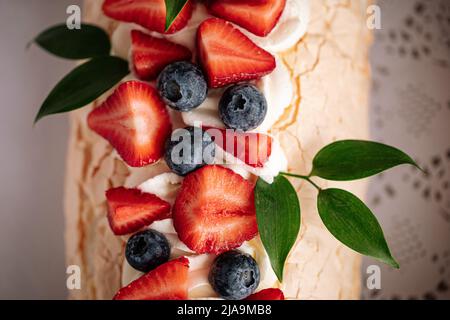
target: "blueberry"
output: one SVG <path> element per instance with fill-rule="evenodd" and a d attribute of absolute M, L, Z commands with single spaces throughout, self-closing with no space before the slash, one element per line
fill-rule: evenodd
<path fill-rule="evenodd" d="M 242 84 L 229 87 L 224 93 L 219 103 L 219 112 L 222 120 L 226 127 L 233 129 L 246 131 L 254 129 L 261 125 L 265 118 L 267 113 L 267 102 L 264 96 L 254 85 L 248 84 Z"/>
<path fill-rule="evenodd" d="M 173 132 L 171 138 L 166 142 L 165 157 L 166 162 L 170 169 L 177 174 L 183 176 L 207 164 L 212 164 L 215 156 L 215 145 L 211 136 L 200 128 L 196 127 L 188 127 L 183 129 L 178 129 Z"/>
<path fill-rule="evenodd" d="M 176 62 L 166 66 L 159 76 L 157 81 L 157 85 L 161 96 L 167 105 L 176 110 L 184 112 L 189 111 L 199 106 L 206 99 L 208 88 L 205 78 L 201 70 L 195 65 L 189 62 L 182 61 L 180 62 Z"/>
<path fill-rule="evenodd" d="M 166 237 L 161 233 L 154 230 L 146 230 L 135 234 L 128 240 L 125 252 L 126 259 L 131 266 L 135 269 L 143 272 L 147 272 L 168 261 L 170 256 L 170 246 Z"/>
<path fill-rule="evenodd" d="M 260 273 L 259 268 L 255 260 L 249 255 L 236 250 L 232 250 L 224 253 L 218 256 L 213 263 L 209 275 L 209 281 L 214 290 L 223 298 L 229 300 L 240 300 L 245 298 L 252 294 L 258 287 L 260 280 Z"/>

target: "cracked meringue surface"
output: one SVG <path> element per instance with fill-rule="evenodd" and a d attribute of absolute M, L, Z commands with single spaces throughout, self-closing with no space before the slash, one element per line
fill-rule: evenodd
<path fill-rule="evenodd" d="M 368 134 L 367 115 L 369 76 L 367 52 L 372 37 L 365 24 L 367 1 L 329 0 L 310 1 L 310 20 L 306 34 L 288 49 L 276 53 L 279 60 L 283 62 L 288 72 L 283 74 L 292 86 L 292 96 L 288 105 L 282 108 L 273 125 L 265 127 L 279 142 L 287 161 L 287 166 L 290 170 L 301 173 L 308 173 L 314 154 L 323 146 L 337 139 L 353 138 L 366 139 Z M 83 271 L 82 290 L 70 292 L 71 298 L 96 299 L 110 299 L 121 286 L 125 276 L 123 252 L 126 238 L 114 236 L 110 231 L 105 216 L 104 190 L 114 186 L 143 187 L 148 179 L 170 171 L 163 162 L 143 168 L 129 168 L 117 157 L 111 147 L 87 128 L 86 114 L 102 100 L 100 99 L 89 107 L 74 112 L 71 116 L 71 133 L 67 164 L 66 191 L 66 242 L 67 264 L 78 264 Z M 293 181 L 302 205 L 302 229 L 299 238 L 288 259 L 281 288 L 288 299 L 355 299 L 359 297 L 360 268 L 360 258 L 333 238 L 324 227 L 317 213 L 313 199 L 315 190 L 299 181 Z M 85 0 L 86 21 L 99 24 L 113 35 L 121 24 L 104 17 L 99 7 L 102 2 L 95 0 Z M 191 282 L 191 296 L 208 295 L 208 288 L 202 285 L 202 271 L 198 271 Z M 339 185 L 363 198 L 366 183 L 349 184 L 343 183 Z M 200 270 L 208 264 L 206 256 L 190 262 Z M 235 170 L 248 177 L 248 172 L 235 165 Z M 320 182 L 323 187 L 330 187 L 336 184 Z M 274 81 L 283 86 L 284 80 Z M 177 119 L 182 126 L 183 119 Z"/>

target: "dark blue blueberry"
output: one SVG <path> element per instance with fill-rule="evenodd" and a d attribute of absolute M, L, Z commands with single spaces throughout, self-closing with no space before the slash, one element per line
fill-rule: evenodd
<path fill-rule="evenodd" d="M 199 106 L 206 99 L 208 88 L 206 81 L 202 72 L 197 66 L 189 62 L 182 61 L 180 62 L 176 62 L 166 66 L 159 76 L 157 81 L 157 85 L 161 96 L 167 105 L 176 110 L 184 112 L 189 111 Z"/>
<path fill-rule="evenodd" d="M 168 261 L 170 256 L 170 246 L 166 237 L 161 233 L 154 230 L 146 230 L 135 234 L 128 240 L 125 252 L 126 259 L 131 266 L 135 269 L 143 272 L 147 272 Z"/>
<path fill-rule="evenodd" d="M 207 164 L 212 164 L 215 156 L 215 145 L 210 135 L 198 127 L 189 127 L 182 129 L 178 129 L 173 132 L 171 138 L 166 142 L 165 157 L 166 162 L 170 169 L 177 174 L 183 176 Z"/>
<path fill-rule="evenodd" d="M 253 85 L 249 84 L 233 85 L 225 91 L 219 103 L 219 112 L 222 120 L 226 127 L 233 129 L 246 131 L 254 129 L 261 125 L 265 118 L 267 113 L 267 103 L 264 95 Z"/>
<path fill-rule="evenodd" d="M 259 268 L 255 260 L 249 255 L 236 250 L 232 250 L 224 253 L 218 256 L 213 263 L 209 275 L 209 281 L 214 290 L 223 298 L 229 300 L 240 300 L 245 298 L 252 294 L 258 287 L 260 280 L 260 273 Z"/>

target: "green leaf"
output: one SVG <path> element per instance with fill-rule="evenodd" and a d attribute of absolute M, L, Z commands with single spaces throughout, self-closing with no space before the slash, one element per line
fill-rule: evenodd
<path fill-rule="evenodd" d="M 166 8 L 166 19 L 165 30 L 167 31 L 171 26 L 186 4 L 189 0 L 165 0 Z"/>
<path fill-rule="evenodd" d="M 270 259 L 272 267 L 280 282 L 282 281 L 285 262 L 289 253 L 297 238 L 300 228 L 301 219 L 300 206 L 297 194 L 295 190 L 288 180 L 279 174 L 271 185 L 259 178 L 255 188 L 255 203 L 258 227 L 261 240 Z"/>
<path fill-rule="evenodd" d="M 362 201 L 352 194 L 346 191 L 338 189 L 327 189 L 319 192 L 318 201 L 318 209 L 320 217 L 327 228 L 334 236 L 338 240 L 350 248 L 364 255 L 373 257 L 395 268 L 399 268 L 399 265 L 392 256 L 389 249 L 380 226 L 376 218 L 370 210 Z"/>
<path fill-rule="evenodd" d="M 52 27 L 39 34 L 34 41 L 41 47 L 50 53 L 63 58 L 72 59 L 84 59 L 101 56 L 109 55 L 111 47 L 108 34 L 102 29 L 92 25 L 82 24 L 80 29 L 69 30 L 65 24 L 61 24 Z"/>
<path fill-rule="evenodd" d="M 355 180 L 365 178 L 402 164 L 410 164 L 418 167 L 411 157 L 396 148 L 375 142 L 354 140 L 344 140 L 335 142 L 323 148 L 315 157 L 313 161 L 313 169 L 310 175 L 320 177 L 328 180 L 343 181 Z"/>
<path fill-rule="evenodd" d="M 35 122 L 48 115 L 68 112 L 82 107 L 92 102 L 115 85 L 129 73 L 128 62 L 120 58 L 108 56 L 95 58 L 76 68 L 57 84 L 43 103 L 36 117 Z"/>

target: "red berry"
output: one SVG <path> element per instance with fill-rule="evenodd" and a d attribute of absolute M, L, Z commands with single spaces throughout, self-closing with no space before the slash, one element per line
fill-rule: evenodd
<path fill-rule="evenodd" d="M 286 0 L 212 0 L 209 5 L 209 11 L 214 15 L 234 23 L 261 37 L 267 36 L 273 29 L 279 20 L 286 6 Z"/>
<path fill-rule="evenodd" d="M 138 77 L 143 80 L 155 80 L 164 67 L 173 62 L 186 60 L 190 62 L 192 55 L 189 49 L 185 47 L 162 38 L 157 38 L 146 34 L 137 30 L 133 30 L 131 34 L 132 42 L 132 58 L 134 69 Z"/>
<path fill-rule="evenodd" d="M 188 281 L 189 261 L 186 257 L 182 257 L 163 264 L 132 282 L 127 286 L 119 290 L 113 299 L 116 300 L 186 300 L 188 297 Z"/>
<path fill-rule="evenodd" d="M 258 231 L 254 203 L 254 185 L 229 169 L 220 166 L 210 165 L 197 170 L 186 176 L 175 202 L 173 210 L 173 216 L 174 226 L 180 239 L 192 250 L 198 253 L 213 253 L 218 254 L 239 247 L 242 243 L 255 237 Z"/>
<path fill-rule="evenodd" d="M 169 217 L 171 208 L 170 204 L 154 195 L 148 193 L 144 193 L 137 189 L 128 189 L 121 187 L 107 190 L 106 195 L 108 206 L 108 221 L 113 232 L 117 235 L 123 235 L 133 233 L 150 224 L 157 220 L 165 219 Z"/>
<path fill-rule="evenodd" d="M 165 0 L 105 0 L 103 4 L 103 12 L 108 16 L 119 21 L 135 23 L 144 27 L 149 30 L 161 33 L 173 33 L 178 31 L 185 27 L 192 15 L 194 7 L 194 2 L 191 0 L 188 1 L 167 32 L 165 32 L 166 16 L 166 9 Z"/>
<path fill-rule="evenodd" d="M 276 66 L 275 58 L 270 53 L 259 47 L 240 31 L 231 24 L 222 19 L 212 18 L 203 22 L 198 29 L 197 38 L 197 44 L 201 63 L 207 75 L 209 86 L 213 88 L 222 87 L 232 83 L 257 79 L 272 72 Z"/>
<path fill-rule="evenodd" d="M 161 99 L 156 89 L 145 83 L 137 81 L 130 81 L 121 84 L 109 98 L 100 106 L 92 111 L 88 117 L 88 124 L 91 129 L 110 142 L 125 162 L 132 167 L 141 167 L 156 162 L 163 156 L 165 141 L 170 137 L 171 131 L 171 124 L 169 114 L 164 103 Z"/>
<path fill-rule="evenodd" d="M 239 132 L 229 129 L 205 128 L 206 132 L 212 137 L 216 144 L 218 146 L 226 152 L 232 155 L 246 164 L 254 168 L 262 168 L 271 156 L 273 139 L 269 136 L 261 133 L 245 132 Z"/>
<path fill-rule="evenodd" d="M 251 295 L 244 300 L 285 300 L 284 294 L 283 293 L 280 289 L 270 288 L 268 289 L 262 290 L 256 293 Z"/>

